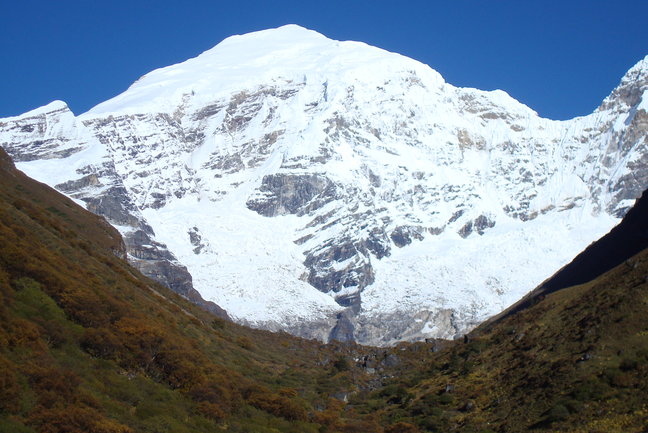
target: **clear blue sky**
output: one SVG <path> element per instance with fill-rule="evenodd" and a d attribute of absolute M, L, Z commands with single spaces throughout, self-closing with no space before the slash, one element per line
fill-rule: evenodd
<path fill-rule="evenodd" d="M 432 66 L 452 85 L 504 90 L 545 117 L 564 119 L 591 113 L 617 84 L 624 73 L 648 53 L 648 0 L 527 0 L 329 1 L 311 2 L 307 0 L 148 1 L 42 0 L 3 0 L 0 4 L 0 117 L 19 114 L 57 99 L 65 100 L 77 115 L 122 92 L 136 79 L 153 69 L 180 62 L 210 48 L 228 36 L 293 23 L 312 29 L 337 40 L 357 40 L 412 57 Z"/>

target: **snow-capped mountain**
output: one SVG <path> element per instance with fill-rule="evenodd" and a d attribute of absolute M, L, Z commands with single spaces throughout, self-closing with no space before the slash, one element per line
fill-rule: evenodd
<path fill-rule="evenodd" d="M 381 345 L 403 340 L 457 336 L 520 298 L 614 225 L 648 185 L 648 57 L 637 63 L 595 113 L 567 121 L 546 120 L 502 91 L 488 92 L 449 85 L 436 71 L 412 59 L 357 42 L 340 42 L 293 25 L 230 38 L 195 58 L 146 74 L 120 95 L 77 117 L 60 101 L 13 118 L 0 119 L 0 144 L 12 155 L 21 170 L 75 198 L 116 226 L 125 237 L 131 262 L 148 274 L 186 295 L 194 288 L 240 323 L 322 339 L 336 338 Z"/>

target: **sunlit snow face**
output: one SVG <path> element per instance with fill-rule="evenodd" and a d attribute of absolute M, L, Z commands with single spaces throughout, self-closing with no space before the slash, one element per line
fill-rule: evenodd
<path fill-rule="evenodd" d="M 518 299 L 617 222 L 611 215 L 627 207 L 632 196 L 646 186 L 643 178 L 627 176 L 645 158 L 645 133 L 633 126 L 630 112 L 644 109 L 645 92 L 636 108 L 618 104 L 588 116 L 564 122 L 545 120 L 504 93 L 452 87 L 430 68 L 410 59 L 359 43 L 334 41 L 294 25 L 275 30 L 230 38 L 194 59 L 146 74 L 125 93 L 76 118 L 61 102 L 3 123 L 2 140 L 17 154 L 30 155 L 18 167 L 102 212 L 129 239 L 140 239 L 173 256 L 191 272 L 194 285 L 204 296 L 226 308 L 233 318 L 250 324 L 325 339 L 341 313 L 351 318 L 361 342 L 376 344 L 434 336 L 453 337 Z M 643 141 L 622 141 L 637 134 Z M 32 125 L 23 130 L 20 121 Z"/>

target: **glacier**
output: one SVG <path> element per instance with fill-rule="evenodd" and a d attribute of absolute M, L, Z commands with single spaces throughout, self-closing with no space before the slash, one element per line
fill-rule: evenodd
<path fill-rule="evenodd" d="M 285 331 L 308 338 L 352 340 L 365 344 L 390 345 L 405 340 L 457 337 L 525 295 L 615 225 L 648 185 L 648 56 L 637 63 L 594 113 L 566 121 L 545 120 L 504 92 L 454 87 L 426 64 L 359 42 L 331 40 L 312 30 L 292 25 L 228 38 L 196 58 L 145 74 L 123 93 L 76 117 L 61 100 L 16 117 L 0 119 L 0 143 L 25 173 L 58 189 L 108 220 L 123 233 L 132 265 L 192 300 L 196 292 L 226 310 L 232 320 L 255 327 Z"/>

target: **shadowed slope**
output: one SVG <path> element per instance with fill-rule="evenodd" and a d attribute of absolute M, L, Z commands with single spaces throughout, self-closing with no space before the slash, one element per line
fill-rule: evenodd
<path fill-rule="evenodd" d="M 645 191 L 625 217 L 622 222 L 601 239 L 595 242 L 549 279 L 541 285 L 545 293 L 550 293 L 566 287 L 582 284 L 595 278 L 613 268 L 648 247 L 648 191 Z"/>

